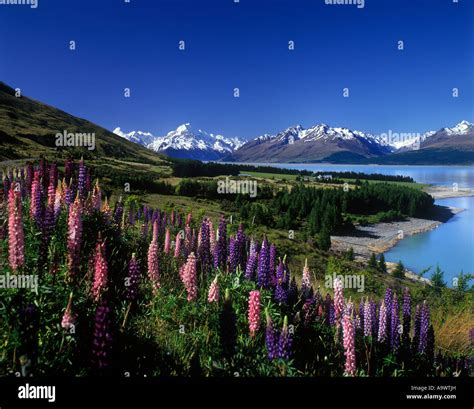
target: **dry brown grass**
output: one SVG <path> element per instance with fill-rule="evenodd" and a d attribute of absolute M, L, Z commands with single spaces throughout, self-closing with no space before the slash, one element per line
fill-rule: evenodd
<path fill-rule="evenodd" d="M 472 345 L 470 344 L 469 333 L 470 329 L 474 327 L 474 314 L 467 306 L 464 309 L 447 315 L 443 311 L 438 310 L 433 314 L 432 319 L 436 340 L 436 346 L 445 352 L 466 354 L 467 356 L 472 350 Z"/>

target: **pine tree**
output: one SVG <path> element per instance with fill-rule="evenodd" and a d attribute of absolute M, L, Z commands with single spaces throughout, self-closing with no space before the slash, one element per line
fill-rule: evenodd
<path fill-rule="evenodd" d="M 444 273 L 440 268 L 438 264 L 436 268 L 431 277 L 431 281 L 434 289 L 439 292 L 442 288 L 446 287 L 446 283 L 444 280 Z"/>
<path fill-rule="evenodd" d="M 323 227 L 321 231 L 318 236 L 318 247 L 322 250 L 326 251 L 330 249 L 331 245 L 330 233 L 329 232 L 327 228 Z"/>
<path fill-rule="evenodd" d="M 372 253 L 368 263 L 368 267 L 371 269 L 377 269 L 377 261 L 375 253 Z"/>
<path fill-rule="evenodd" d="M 393 276 L 397 278 L 404 278 L 405 274 L 405 268 L 402 262 L 400 260 L 393 273 Z"/>
<path fill-rule="evenodd" d="M 350 261 L 353 261 L 354 259 L 354 252 L 353 247 L 350 247 L 347 252 L 346 255 L 346 259 Z"/>
<path fill-rule="evenodd" d="M 378 267 L 379 271 L 381 271 L 383 273 L 387 273 L 387 268 L 385 260 L 384 254 L 382 253 L 379 258 Z"/>

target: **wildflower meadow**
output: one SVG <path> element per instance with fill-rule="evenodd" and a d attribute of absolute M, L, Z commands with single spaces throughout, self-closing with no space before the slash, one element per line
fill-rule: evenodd
<path fill-rule="evenodd" d="M 153 208 L 130 198 L 118 198 L 112 203 L 83 160 L 78 162 L 68 159 L 61 168 L 44 160 L 5 172 L 0 195 L 0 269 L 5 286 L 0 291 L 0 374 L 84 376 L 94 374 L 125 376 L 348 376 L 468 376 L 468 357 L 451 355 L 435 349 L 436 334 L 430 321 L 430 305 L 425 301 L 414 305 L 409 289 L 387 288 L 382 299 L 363 296 L 357 301 L 346 295 L 342 280 L 335 278 L 330 292 L 316 287 L 307 263 L 298 271 L 290 271 L 288 257 L 265 237 L 250 237 L 241 224 L 234 227 L 224 215 L 215 219 Z M 19 285 L 19 276 L 38 276 L 37 289 Z"/>

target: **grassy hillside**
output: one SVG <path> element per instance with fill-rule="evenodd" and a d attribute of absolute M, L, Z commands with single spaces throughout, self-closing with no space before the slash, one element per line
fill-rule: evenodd
<path fill-rule="evenodd" d="M 88 159 L 111 158 L 133 162 L 139 162 L 159 166 L 166 165 L 167 161 L 165 156 L 156 154 L 140 146 L 128 141 L 97 125 L 84 119 L 78 118 L 60 110 L 24 96 L 16 97 L 13 89 L 0 81 L 0 160 L 8 160 L 41 157 L 54 158 L 63 157 L 71 155 L 77 157 L 83 156 Z M 55 134 L 65 131 L 72 133 L 95 133 L 96 143 L 96 150 L 89 150 L 85 147 L 77 147 L 57 148 Z"/>

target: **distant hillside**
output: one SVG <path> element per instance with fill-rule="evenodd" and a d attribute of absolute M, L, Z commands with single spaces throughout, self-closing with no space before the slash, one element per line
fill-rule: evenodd
<path fill-rule="evenodd" d="M 41 155 L 52 158 L 57 157 L 64 157 L 71 154 L 76 157 L 83 156 L 90 159 L 101 158 L 112 158 L 142 163 L 157 164 L 162 163 L 165 157 L 157 154 L 139 145 L 133 143 L 91 122 L 74 116 L 60 110 L 24 96 L 16 97 L 13 89 L 0 81 L 0 160 L 31 158 L 39 157 Z M 95 133 L 96 145 L 95 150 L 89 150 L 85 147 L 75 147 L 57 148 L 55 134 L 65 132 L 72 133 Z"/>

